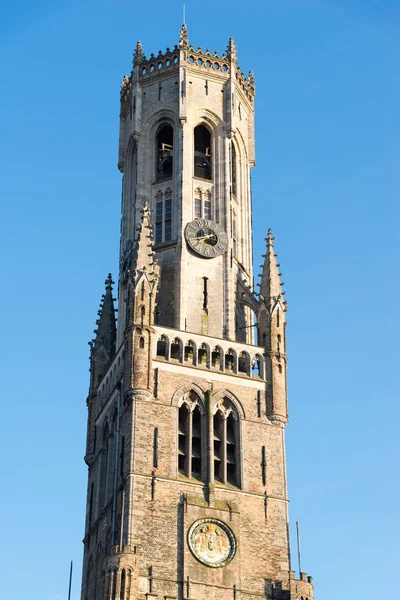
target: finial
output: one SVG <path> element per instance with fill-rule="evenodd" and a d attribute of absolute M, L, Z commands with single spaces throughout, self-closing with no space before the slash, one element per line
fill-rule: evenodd
<path fill-rule="evenodd" d="M 134 53 L 133 58 L 133 65 L 134 67 L 138 66 L 143 63 L 144 57 L 144 56 L 142 44 L 140 40 L 137 43 Z"/>
<path fill-rule="evenodd" d="M 186 24 L 184 23 L 182 26 L 180 33 L 179 42 L 179 47 L 182 48 L 188 48 L 188 32 Z"/>
<path fill-rule="evenodd" d="M 255 78 L 254 74 L 252 70 L 249 71 L 248 80 L 250 85 L 254 87 L 255 85 Z"/>
<path fill-rule="evenodd" d="M 129 77 L 126 75 L 125 75 L 121 83 L 121 96 L 125 96 L 124 95 L 127 90 L 129 86 Z"/>
<path fill-rule="evenodd" d="M 274 240 L 275 238 L 273 237 L 272 230 L 270 229 L 268 229 L 268 233 L 267 238 L 265 238 L 266 243 L 267 241 L 267 248 L 273 248 L 274 244 Z"/>
<path fill-rule="evenodd" d="M 112 286 L 114 283 L 113 278 L 112 280 L 112 275 L 113 274 L 109 273 L 106 280 L 105 279 L 106 290 L 110 290 L 111 291 L 113 289 Z"/>
<path fill-rule="evenodd" d="M 148 202 L 147 199 L 144 203 L 142 210 L 142 216 L 149 215 L 150 211 L 150 207 Z"/>
<path fill-rule="evenodd" d="M 235 61 L 236 61 L 237 56 L 235 43 L 233 37 L 230 37 L 229 40 L 227 50 L 227 54 L 229 59 Z"/>

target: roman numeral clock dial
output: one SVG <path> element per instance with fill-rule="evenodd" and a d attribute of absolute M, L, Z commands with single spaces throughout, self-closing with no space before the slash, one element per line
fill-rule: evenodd
<path fill-rule="evenodd" d="M 227 234 L 219 224 L 207 219 L 196 218 L 196 219 L 187 224 L 185 230 L 185 238 L 190 248 L 199 255 L 205 258 L 213 258 L 221 255 L 225 253 L 228 247 L 228 243 Z"/>

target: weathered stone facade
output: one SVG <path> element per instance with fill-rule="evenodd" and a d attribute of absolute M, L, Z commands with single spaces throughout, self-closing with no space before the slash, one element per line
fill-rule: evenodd
<path fill-rule="evenodd" d="M 119 315 L 116 329 L 111 276 L 106 280 L 106 291 L 99 311 L 98 330 L 91 346 L 91 378 L 88 402 L 87 464 L 89 469 L 82 590 L 82 600 L 194 599 L 199 600 L 313 599 L 312 580 L 304 574 L 296 581 L 290 563 L 284 430 L 287 421 L 285 308 L 272 235 L 269 231 L 259 294 L 252 289 L 250 170 L 255 163 L 253 123 L 254 75 L 245 78 L 238 67 L 233 39 L 222 56 L 190 47 L 184 25 L 177 47 L 146 60 L 140 42 L 136 48 L 131 76 L 122 81 L 119 167 L 124 174 L 119 283 Z M 205 220 L 195 242 L 202 245 L 197 253 L 190 248 L 184 235 L 188 224 L 196 218 Z M 254 345 L 253 314 L 256 319 L 258 345 Z"/>

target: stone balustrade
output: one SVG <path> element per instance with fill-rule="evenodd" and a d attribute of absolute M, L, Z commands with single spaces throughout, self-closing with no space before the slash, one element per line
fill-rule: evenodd
<path fill-rule="evenodd" d="M 217 371 L 233 375 L 253 377 L 265 380 L 265 366 L 264 349 L 261 347 L 224 339 L 219 339 L 200 334 L 196 334 L 157 325 L 154 328 L 158 342 L 154 344 L 153 358 L 182 364 L 186 366 L 193 366 Z"/>

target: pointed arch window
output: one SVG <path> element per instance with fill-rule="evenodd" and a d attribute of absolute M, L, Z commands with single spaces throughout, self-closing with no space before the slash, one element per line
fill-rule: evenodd
<path fill-rule="evenodd" d="M 173 168 L 173 128 L 169 125 L 165 125 L 159 129 L 157 136 L 157 180 L 160 180 L 172 178 Z"/>
<path fill-rule="evenodd" d="M 239 420 L 237 412 L 234 406 L 230 400 L 225 398 L 223 402 L 218 404 L 213 419 L 213 442 L 214 464 L 214 476 L 215 480 L 225 484 L 226 483 L 240 487 L 240 472 L 239 465 L 240 461 L 239 430 Z"/>
<path fill-rule="evenodd" d="M 197 177 L 210 180 L 212 179 L 211 158 L 211 134 L 207 128 L 203 125 L 199 125 L 194 130 L 194 176 Z"/>
<path fill-rule="evenodd" d="M 193 477 L 200 480 L 204 479 L 203 472 L 203 462 L 202 458 L 204 433 L 203 415 L 198 403 L 196 395 L 193 393 L 188 395 L 179 408 L 178 425 L 178 469 L 181 474 L 187 477 Z"/>

